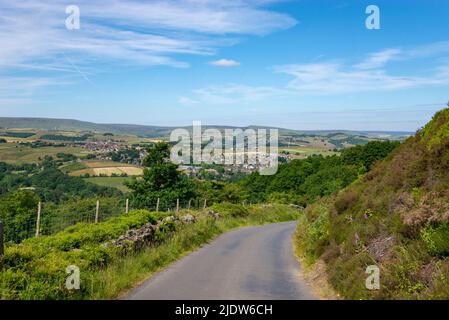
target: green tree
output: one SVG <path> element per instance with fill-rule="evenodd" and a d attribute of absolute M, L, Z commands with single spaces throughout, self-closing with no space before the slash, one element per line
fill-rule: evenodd
<path fill-rule="evenodd" d="M 0 219 L 4 224 L 4 235 L 6 241 L 20 242 L 22 240 L 28 238 L 31 234 L 35 225 L 37 211 L 37 207 L 39 200 L 38 196 L 33 192 L 29 190 L 21 190 L 10 194 L 0 199 Z"/>
<path fill-rule="evenodd" d="M 132 203 L 134 207 L 147 208 L 153 208 L 156 204 L 158 197 L 160 200 L 160 208 L 164 209 L 175 206 L 177 198 L 183 203 L 196 196 L 194 186 L 187 176 L 178 171 L 178 166 L 170 162 L 169 158 L 170 152 L 170 145 L 164 142 L 160 142 L 151 147 L 148 151 L 148 156 L 143 160 L 146 167 L 142 178 L 135 179 L 126 184 L 132 191 Z"/>

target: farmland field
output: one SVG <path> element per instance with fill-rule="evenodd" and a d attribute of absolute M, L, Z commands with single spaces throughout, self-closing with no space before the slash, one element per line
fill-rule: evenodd
<path fill-rule="evenodd" d="M 143 169 L 139 167 L 128 164 L 121 163 L 110 161 L 87 161 L 83 163 L 87 168 L 70 172 L 69 175 L 74 176 L 83 176 L 87 174 L 91 176 L 105 176 L 120 175 L 125 174 L 129 176 L 138 176 L 143 174 Z"/>
<path fill-rule="evenodd" d="M 306 147 L 299 147 L 293 146 L 295 147 L 283 148 L 279 148 L 280 153 L 281 152 L 287 152 L 294 158 L 304 158 L 308 157 L 312 155 L 317 155 L 330 156 L 339 153 L 322 148 Z"/>
<path fill-rule="evenodd" d="M 64 153 L 71 154 L 78 156 L 82 156 L 87 154 L 87 152 L 81 148 L 77 147 L 45 147 L 33 148 L 13 143 L 8 143 L 4 144 L 0 144 L 0 162 L 15 163 L 35 163 L 46 156 L 56 157 L 56 154 L 60 153 Z"/>
<path fill-rule="evenodd" d="M 118 189 L 123 192 L 128 192 L 131 190 L 125 186 L 123 182 L 128 181 L 132 179 L 131 177 L 92 177 L 90 178 L 85 178 L 86 181 L 102 186 L 113 187 Z"/>

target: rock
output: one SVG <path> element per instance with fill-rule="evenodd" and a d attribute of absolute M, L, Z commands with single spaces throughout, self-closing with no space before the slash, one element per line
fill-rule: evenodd
<path fill-rule="evenodd" d="M 156 224 L 148 223 L 139 228 L 135 229 L 131 229 L 116 239 L 112 241 L 103 244 L 102 247 L 108 247 L 113 246 L 121 248 L 129 248 L 136 249 L 141 248 L 155 241 L 155 234 L 158 229 L 162 227 L 168 223 L 196 223 L 196 217 L 190 214 L 187 214 L 179 217 L 169 216 L 165 217 Z"/>
<path fill-rule="evenodd" d="M 394 235 L 390 235 L 392 236 L 380 236 L 374 239 L 369 243 L 367 247 L 367 251 L 372 255 L 373 255 L 378 262 L 380 262 L 390 257 L 392 253 L 392 249 L 396 242 L 396 239 Z"/>
<path fill-rule="evenodd" d="M 216 219 L 219 219 L 220 218 L 220 214 L 215 212 L 211 210 L 209 210 L 208 213 L 208 215 Z"/>
<path fill-rule="evenodd" d="M 181 216 L 180 219 L 182 223 L 195 223 L 196 221 L 196 217 L 190 214 L 188 214 Z"/>
<path fill-rule="evenodd" d="M 133 247 L 140 247 L 150 243 L 153 239 L 154 234 L 156 230 L 157 226 L 150 223 L 148 223 L 141 227 L 142 228 L 128 230 L 125 234 L 121 236 L 117 239 L 112 241 L 111 244 L 117 247 L 127 247 L 131 245 Z"/>
<path fill-rule="evenodd" d="M 163 217 L 162 222 L 175 222 L 179 219 L 177 217 L 173 216 L 168 216 L 164 218 Z"/>

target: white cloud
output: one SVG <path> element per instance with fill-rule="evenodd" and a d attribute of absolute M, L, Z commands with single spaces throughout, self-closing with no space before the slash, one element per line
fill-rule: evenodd
<path fill-rule="evenodd" d="M 183 97 L 179 97 L 178 102 L 179 103 L 185 105 L 194 105 L 199 103 L 199 102 L 195 100 L 188 97 L 181 96 Z"/>
<path fill-rule="evenodd" d="M 400 49 L 387 49 L 367 55 L 365 59 L 357 64 L 331 61 L 326 61 L 318 63 L 281 65 L 272 68 L 273 72 L 287 74 L 292 78 L 282 86 L 255 86 L 239 84 L 214 85 L 192 91 L 192 95 L 196 100 L 209 104 L 227 104 L 253 102 L 271 98 L 290 97 L 302 95 L 315 95 L 319 96 L 344 94 L 373 91 L 380 92 L 400 90 L 427 86 L 444 85 L 449 85 L 449 60 L 439 59 L 435 60 L 432 56 L 449 51 L 449 42 L 442 42 L 408 50 Z M 420 70 L 413 70 L 409 73 L 397 74 L 387 71 L 386 64 L 393 61 L 398 62 L 415 59 L 425 57 L 433 59 L 429 64 L 440 63 L 432 68 L 424 70 L 423 75 L 418 75 Z"/>
<path fill-rule="evenodd" d="M 233 67 L 240 66 L 240 62 L 234 60 L 226 59 L 221 59 L 214 61 L 210 61 L 209 64 L 212 65 L 222 67 Z"/>
<path fill-rule="evenodd" d="M 276 96 L 280 97 L 287 92 L 283 89 L 276 88 L 269 86 L 252 86 L 230 83 L 230 84 L 210 86 L 192 91 L 194 96 L 197 100 L 206 104 L 228 104 L 241 103 L 256 102 L 268 97 L 272 97 Z"/>
<path fill-rule="evenodd" d="M 327 62 L 318 64 L 299 64 L 280 66 L 273 69 L 277 72 L 284 73 L 292 76 L 293 80 L 288 83 L 287 88 L 299 94 L 318 94 L 322 95 L 372 91 L 379 91 L 405 89 L 423 85 L 440 84 L 449 81 L 441 77 L 441 75 L 436 73 L 427 77 L 422 77 L 406 75 L 395 75 L 389 74 L 384 70 L 379 69 L 361 70 L 336 63 Z"/>
<path fill-rule="evenodd" d="M 73 3 L 80 7 L 81 28 L 77 30 L 66 30 L 65 25 L 67 1 L 62 0 L 25 0 L 21 1 L 0 1 L 0 44 L 0 77 L 6 79 L 8 72 L 12 74 L 18 69 L 38 71 L 53 72 L 52 76 L 57 77 L 66 72 L 77 74 L 80 79 L 89 72 L 94 72 L 92 65 L 99 69 L 106 64 L 117 66 L 140 66 L 165 65 L 175 67 L 188 67 L 189 63 L 179 60 L 180 54 L 213 56 L 221 46 L 234 45 L 242 35 L 262 35 L 289 28 L 296 24 L 296 20 L 287 15 L 270 10 L 266 5 L 278 1 L 250 0 L 219 1 L 207 0 L 178 0 L 168 1 L 156 0 L 144 2 L 133 0 L 99 0 L 95 1 L 79 0 Z M 68 62 L 66 57 L 70 58 L 77 70 Z"/>
<path fill-rule="evenodd" d="M 354 66 L 357 68 L 362 69 L 373 69 L 377 68 L 382 67 L 387 63 L 395 58 L 396 58 L 403 52 L 399 49 L 387 49 L 382 51 L 370 54 L 368 58 L 364 61 Z"/>

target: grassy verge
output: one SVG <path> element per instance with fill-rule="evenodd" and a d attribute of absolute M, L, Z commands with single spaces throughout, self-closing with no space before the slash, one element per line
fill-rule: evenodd
<path fill-rule="evenodd" d="M 237 227 L 293 220 L 298 217 L 298 211 L 287 206 L 260 206 L 244 207 L 236 205 L 218 205 L 211 208 L 220 215 L 218 219 L 209 215 L 207 211 L 181 212 L 180 215 L 188 213 L 196 217 L 197 223 L 173 225 L 163 228 L 158 241 L 147 247 L 137 251 L 129 250 L 119 252 L 114 248 L 101 245 L 107 241 L 116 238 L 127 230 L 138 227 L 148 222 L 156 221 L 166 215 L 141 210 L 94 225 L 79 224 L 53 236 L 27 240 L 22 244 L 7 247 L 0 278 L 0 298 L 5 299 L 113 299 L 184 255 L 198 248 L 223 232 Z M 81 290 L 69 291 L 65 288 L 66 274 L 65 270 L 70 264 L 80 267 L 81 283 Z"/>

